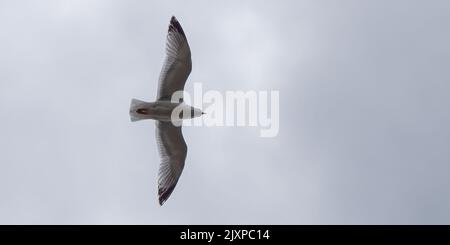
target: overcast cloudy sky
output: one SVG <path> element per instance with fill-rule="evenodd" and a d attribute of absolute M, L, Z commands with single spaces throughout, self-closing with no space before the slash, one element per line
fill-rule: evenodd
<path fill-rule="evenodd" d="M 186 1 L 65 0 L 27 1 L 0 0 L 0 224 L 378 224 L 450 224 L 450 31 L 450 2 L 445 0 L 421 1 L 404 0 L 276 1 Z M 202 82 L 204 90 L 280 90 L 280 130 L 277 138 L 260 138 L 258 127 L 188 127 L 183 130 L 189 149 L 185 170 L 173 194 L 163 207 L 158 206 L 156 181 L 159 163 L 152 121 L 130 123 L 128 111 L 132 97 L 150 101 L 156 97 L 157 79 L 163 62 L 166 31 L 171 15 L 176 15 L 185 30 L 192 50 L 193 70 L 186 86 L 187 92 L 192 92 L 194 82 Z"/>

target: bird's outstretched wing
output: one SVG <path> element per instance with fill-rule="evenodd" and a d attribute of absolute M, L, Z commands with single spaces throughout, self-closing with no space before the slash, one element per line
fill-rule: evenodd
<path fill-rule="evenodd" d="M 174 126 L 171 122 L 156 121 L 156 137 L 161 160 L 158 179 L 158 193 L 160 206 L 168 199 L 175 187 L 181 175 L 184 166 L 187 153 L 187 146 L 184 140 L 181 127 Z"/>
<path fill-rule="evenodd" d="M 187 39 L 181 26 L 177 19 L 173 16 L 171 19 L 168 31 L 166 45 L 166 58 L 161 73 L 160 72 L 157 100 L 170 100 L 173 93 L 180 90 L 184 90 L 185 83 L 192 69 L 191 54 Z"/>

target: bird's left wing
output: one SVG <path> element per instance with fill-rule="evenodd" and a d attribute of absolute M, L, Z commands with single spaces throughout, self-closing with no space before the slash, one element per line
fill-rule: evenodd
<path fill-rule="evenodd" d="M 177 127 L 170 122 L 156 121 L 156 137 L 161 160 L 158 179 L 158 193 L 160 206 L 169 198 L 169 197 L 173 191 L 181 175 L 184 166 L 187 153 L 187 147 L 182 134 L 181 126 Z"/>
<path fill-rule="evenodd" d="M 157 100 L 171 100 L 172 94 L 177 91 L 184 90 L 184 86 L 192 68 L 191 53 L 186 36 L 178 20 L 173 16 L 171 19 L 168 31 L 166 45 L 166 58 L 160 74 Z"/>

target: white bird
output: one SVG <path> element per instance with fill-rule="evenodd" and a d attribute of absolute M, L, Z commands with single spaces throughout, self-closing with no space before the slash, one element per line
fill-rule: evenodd
<path fill-rule="evenodd" d="M 190 113 L 180 113 L 182 119 L 198 117 L 204 114 L 201 110 L 187 105 L 183 103 L 182 98 L 178 101 L 172 101 L 172 95 L 178 91 L 183 91 L 185 83 L 191 71 L 192 65 L 190 48 L 184 32 L 180 24 L 176 18 L 172 16 L 168 30 L 166 45 L 166 58 L 160 74 L 158 92 L 156 101 L 150 103 L 134 99 L 131 100 L 130 116 L 132 122 L 144 119 L 152 119 L 156 120 L 156 138 L 161 160 L 158 177 L 158 192 L 159 204 L 162 205 L 169 197 L 173 191 L 181 175 L 184 166 L 187 153 L 187 146 L 182 135 L 181 124 L 177 126 L 172 118 L 172 113 L 175 108 L 180 108 L 185 112 Z"/>

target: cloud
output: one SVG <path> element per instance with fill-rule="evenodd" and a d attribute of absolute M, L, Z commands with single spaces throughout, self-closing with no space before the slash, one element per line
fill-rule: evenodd
<path fill-rule="evenodd" d="M 450 36 L 442 25 L 449 22 L 449 4 L 445 1 L 422 2 L 418 1 L 324 1 L 252 2 L 230 1 L 226 3 L 172 1 L 49 1 L 39 3 L 7 1 L 0 2 L 0 111 L 2 115 L 0 146 L 0 222 L 7 224 L 89 224 L 96 223 L 198 224 L 448 224 L 450 156 L 446 147 L 449 143 L 448 85 L 450 52 L 448 46 Z M 275 89 L 280 91 L 280 129 L 278 138 L 262 139 L 257 128 L 188 127 L 183 130 L 189 149 L 185 170 L 170 200 L 161 209 L 156 198 L 156 176 L 159 163 L 154 136 L 154 123 L 150 121 L 131 124 L 127 115 L 131 97 L 152 100 L 156 95 L 157 80 L 164 56 L 165 33 L 171 15 L 176 15 L 185 29 L 192 50 L 193 70 L 186 87 L 190 93 L 194 82 L 203 82 L 203 90 L 264 90 Z"/>

